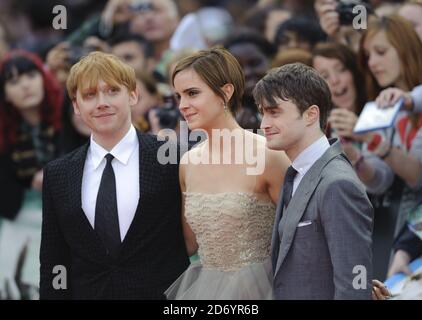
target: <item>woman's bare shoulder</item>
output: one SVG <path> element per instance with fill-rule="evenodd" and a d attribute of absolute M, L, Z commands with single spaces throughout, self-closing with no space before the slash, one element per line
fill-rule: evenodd
<path fill-rule="evenodd" d="M 201 157 L 203 150 L 203 148 L 205 143 L 204 141 L 200 143 L 199 143 L 194 146 L 189 150 L 183 154 L 180 161 L 180 165 L 183 166 L 189 166 L 190 161 L 188 160 L 191 159 L 193 158 L 191 157 Z"/>

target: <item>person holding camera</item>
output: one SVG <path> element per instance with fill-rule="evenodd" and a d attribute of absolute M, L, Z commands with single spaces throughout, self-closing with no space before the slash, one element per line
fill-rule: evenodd
<path fill-rule="evenodd" d="M 355 30 L 352 25 L 355 14 L 352 9 L 357 5 L 364 6 L 368 14 L 372 12 L 371 8 L 366 1 L 352 0 L 353 1 L 323 0 L 316 0 L 314 6 L 318 16 L 322 30 L 334 41 L 339 42 L 348 46 L 354 51 L 357 52 L 359 47 L 359 40 L 361 36 L 360 30 Z"/>
<path fill-rule="evenodd" d="M 93 51 L 97 50 L 106 52 L 109 51 L 108 44 L 95 37 L 88 37 L 82 46 L 80 46 L 68 41 L 64 41 L 59 43 L 55 46 L 47 53 L 46 64 L 49 69 L 58 80 L 62 87 L 65 88 L 67 78 L 71 67 L 83 57 Z"/>
<path fill-rule="evenodd" d="M 152 43 L 152 56 L 154 63 L 154 72 L 157 78 L 164 81 L 166 73 L 166 62 L 169 58 L 170 54 L 170 40 L 179 23 L 180 17 L 177 5 L 174 0 L 153 0 L 143 1 L 133 0 L 130 9 L 133 14 L 133 18 L 131 19 L 129 28 L 131 33 L 140 34 Z"/>

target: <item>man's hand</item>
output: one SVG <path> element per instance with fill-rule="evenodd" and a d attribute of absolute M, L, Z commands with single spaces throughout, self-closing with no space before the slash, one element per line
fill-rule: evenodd
<path fill-rule="evenodd" d="M 385 300 L 391 297 L 391 294 L 388 289 L 383 283 L 378 280 L 374 280 L 376 279 L 372 280 L 373 289 L 372 290 L 372 299 L 375 300 Z"/>

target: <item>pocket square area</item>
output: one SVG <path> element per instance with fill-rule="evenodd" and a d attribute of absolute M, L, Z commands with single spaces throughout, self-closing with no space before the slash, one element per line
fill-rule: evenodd
<path fill-rule="evenodd" d="M 312 224 L 312 220 L 309 220 L 305 221 L 299 222 L 297 227 L 300 228 L 298 227 L 302 227 L 307 226 Z"/>

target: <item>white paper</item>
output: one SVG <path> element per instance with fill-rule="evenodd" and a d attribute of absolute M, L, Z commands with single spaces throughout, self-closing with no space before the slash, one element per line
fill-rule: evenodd
<path fill-rule="evenodd" d="M 394 125 L 395 119 L 401 107 L 403 100 L 401 99 L 392 107 L 382 109 L 377 107 L 376 103 L 372 101 L 365 104 L 365 105 L 359 117 L 354 129 L 354 133 L 360 133 L 388 128 Z"/>

